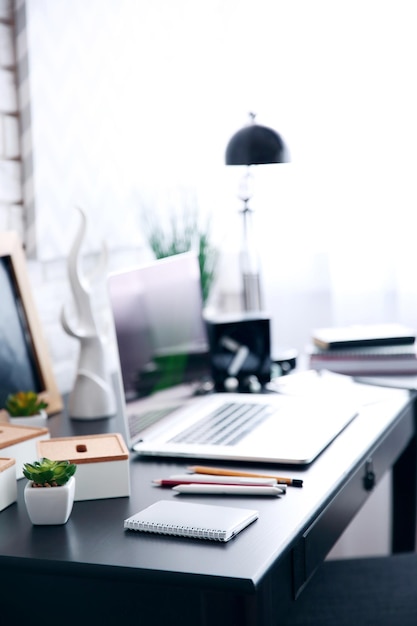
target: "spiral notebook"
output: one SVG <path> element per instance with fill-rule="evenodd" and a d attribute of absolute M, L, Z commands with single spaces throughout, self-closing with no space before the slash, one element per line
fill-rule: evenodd
<path fill-rule="evenodd" d="M 236 535 L 247 526 L 258 518 L 258 511 L 250 509 L 213 505 L 162 500 L 153 504 L 124 521 L 124 528 L 129 530 L 160 534 L 226 542 Z"/>

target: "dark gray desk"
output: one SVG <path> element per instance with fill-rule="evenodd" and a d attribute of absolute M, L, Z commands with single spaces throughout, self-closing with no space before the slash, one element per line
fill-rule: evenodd
<path fill-rule="evenodd" d="M 120 624 L 202 626 L 222 625 L 261 626 L 285 623 L 285 612 L 370 494 L 364 487 L 365 471 L 371 460 L 377 484 L 385 472 L 393 467 L 394 484 L 393 550 L 414 549 L 416 497 L 416 455 L 414 413 L 414 398 L 404 391 L 389 390 L 384 402 L 367 405 L 349 426 L 309 468 L 302 470 L 282 468 L 282 473 L 304 479 L 303 489 L 291 488 L 283 498 L 195 497 L 193 501 L 210 502 L 259 509 L 259 519 L 227 544 L 124 532 L 122 523 L 125 518 L 158 499 L 176 497 L 151 485 L 151 479 L 184 470 L 186 461 L 131 459 L 131 497 L 75 503 L 71 518 L 65 526 L 35 527 L 29 523 L 23 501 L 24 480 L 19 481 L 19 501 L 0 513 L 0 614 L 4 623 L 40 623 L 43 618 L 62 624 Z M 51 436 L 120 431 L 117 419 L 80 423 L 61 415 L 50 418 Z"/>

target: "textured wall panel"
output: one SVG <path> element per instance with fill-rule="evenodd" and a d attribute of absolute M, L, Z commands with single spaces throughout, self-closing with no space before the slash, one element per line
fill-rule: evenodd
<path fill-rule="evenodd" d="M 123 11 L 125 3 L 89 0 L 90 11 L 85 11 L 85 2 L 62 0 L 21 0 L 18 4 L 17 31 L 19 80 L 18 87 L 22 118 L 22 151 L 24 179 L 24 195 L 28 218 L 28 253 L 44 260 L 66 256 L 78 223 L 78 215 L 74 208 L 80 205 L 89 215 L 89 233 L 85 250 L 95 250 L 104 238 L 111 248 L 137 245 L 141 240 L 134 216 L 136 212 L 130 184 L 126 184 L 125 164 L 127 156 L 120 147 L 118 136 L 118 120 L 124 116 L 114 93 L 117 88 L 110 76 L 119 76 L 122 85 L 126 85 L 115 41 L 124 41 L 115 28 L 114 14 Z M 97 14 L 100 18 L 96 25 Z"/>

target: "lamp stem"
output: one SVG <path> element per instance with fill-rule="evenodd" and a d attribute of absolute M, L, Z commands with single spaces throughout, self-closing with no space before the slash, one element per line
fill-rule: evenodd
<path fill-rule="evenodd" d="M 259 260 L 254 239 L 254 235 L 252 223 L 252 211 L 248 206 L 247 200 L 245 200 L 242 212 L 243 220 L 243 230 L 242 247 L 240 256 L 240 260 L 243 284 L 243 305 L 245 311 L 260 311 L 262 308 L 262 303 L 259 266 Z"/>

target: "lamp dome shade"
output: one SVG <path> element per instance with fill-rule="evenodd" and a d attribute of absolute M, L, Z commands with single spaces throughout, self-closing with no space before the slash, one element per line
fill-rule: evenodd
<path fill-rule="evenodd" d="M 230 140 L 227 146 L 225 159 L 227 165 L 243 165 L 277 163 L 288 162 L 288 155 L 286 147 L 282 139 L 279 134 L 270 128 L 258 124 L 252 123 L 235 133 Z"/>

